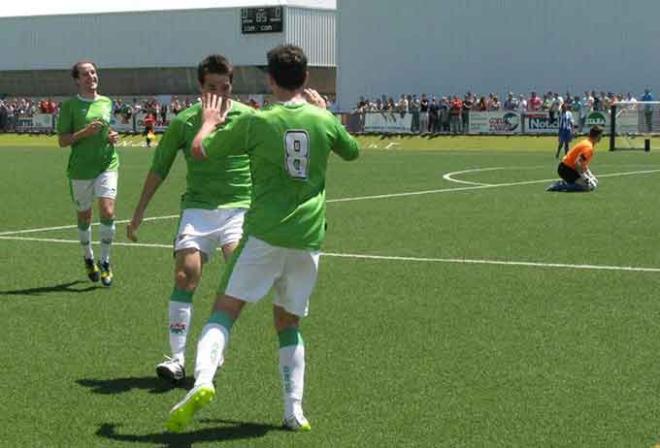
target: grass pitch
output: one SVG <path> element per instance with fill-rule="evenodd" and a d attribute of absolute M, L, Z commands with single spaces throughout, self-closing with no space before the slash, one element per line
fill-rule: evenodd
<path fill-rule="evenodd" d="M 169 389 L 155 378 L 154 366 L 167 351 L 167 303 L 172 284 L 173 261 L 170 246 L 176 228 L 179 200 L 185 181 L 185 167 L 180 159 L 150 206 L 139 245 L 128 244 L 122 223 L 113 252 L 115 284 L 107 290 L 86 281 L 64 174 L 68 151 L 55 148 L 53 140 L 45 137 L 1 137 L 0 172 L 4 213 L 0 214 L 0 314 L 3 318 L 0 447 L 210 446 L 253 447 L 575 447 L 582 446 L 651 447 L 660 441 L 660 329 L 659 322 L 660 254 L 658 191 L 660 184 L 660 157 L 657 152 L 607 152 L 603 143 L 592 165 L 601 185 L 593 194 L 545 193 L 544 188 L 555 178 L 554 139 L 522 138 L 364 139 L 365 151 L 355 164 L 332 159 L 327 186 L 329 231 L 316 290 L 302 330 L 307 346 L 305 409 L 314 429 L 310 434 L 292 434 L 282 431 L 276 336 L 272 328 L 270 298 L 248 308 L 234 328 L 225 366 L 217 379 L 217 397 L 185 434 L 169 435 L 162 428 L 169 408 L 185 394 L 184 388 Z M 129 220 L 151 161 L 151 149 L 122 148 L 117 220 Z M 197 337 L 208 314 L 224 263 L 218 255 L 208 266 L 195 296 L 187 369 L 192 372 Z"/>

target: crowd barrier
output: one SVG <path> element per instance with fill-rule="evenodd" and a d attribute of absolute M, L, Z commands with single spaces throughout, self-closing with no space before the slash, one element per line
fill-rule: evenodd
<path fill-rule="evenodd" d="M 558 134 L 559 118 L 558 114 L 551 115 L 548 111 L 528 112 L 500 111 L 491 111 L 485 112 L 472 111 L 456 115 L 442 114 L 435 118 L 426 114 L 411 112 L 406 113 L 398 112 L 355 112 L 338 114 L 343 124 L 351 133 L 386 134 L 390 133 L 399 134 L 419 134 L 432 133 L 484 135 L 514 135 L 518 134 L 533 135 L 540 135 L 547 134 L 554 135 Z M 579 132 L 583 132 L 592 126 L 597 125 L 607 129 L 610 122 L 609 112 L 592 112 L 584 116 L 574 115 L 574 122 Z"/>
<path fill-rule="evenodd" d="M 38 113 L 30 116 L 22 115 L 8 117 L 0 123 L 0 132 L 33 133 L 51 133 L 55 132 L 57 121 L 57 115 Z M 121 133 L 141 133 L 144 129 L 144 121 L 147 115 L 145 112 L 138 112 L 129 116 L 119 113 L 111 115 L 110 126 L 111 128 Z M 168 125 L 175 115 L 168 112 L 164 121 L 160 121 L 162 117 L 154 124 L 154 132 L 164 132 Z"/>
<path fill-rule="evenodd" d="M 530 112 L 496 111 L 484 112 L 472 111 L 458 115 L 440 115 L 437 120 L 419 113 L 383 112 L 354 112 L 337 114 L 348 131 L 355 134 L 421 134 L 432 133 L 484 135 L 511 135 L 522 134 L 529 135 L 558 134 L 559 115 L 552 116 L 548 111 Z M 13 117 L 0 130 L 22 133 L 53 133 L 56 126 L 56 116 L 52 114 L 36 114 L 32 116 Z M 139 133 L 143 131 L 146 113 L 138 112 L 128 117 L 121 114 L 114 114 L 109 125 L 120 133 Z M 609 130 L 610 118 L 609 112 L 592 112 L 583 117 L 575 116 L 574 120 L 579 132 L 583 132 L 592 126 L 597 125 Z M 156 122 L 154 132 L 164 132 L 170 120 L 174 118 L 174 114 L 168 113 L 165 120 Z"/>

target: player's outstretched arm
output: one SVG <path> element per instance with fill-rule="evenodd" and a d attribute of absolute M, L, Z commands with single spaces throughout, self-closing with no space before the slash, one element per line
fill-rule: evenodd
<path fill-rule="evenodd" d="M 185 140 L 183 131 L 185 122 L 178 117 L 172 121 L 160 141 L 154 153 L 153 158 L 152 165 L 145 179 L 141 195 L 131 220 L 127 227 L 127 237 L 134 242 L 138 239 L 137 232 L 143 220 L 144 214 L 149 203 L 161 184 L 167 176 L 170 170 L 173 165 L 179 150 L 185 145 Z"/>
<path fill-rule="evenodd" d="M 359 156 L 359 144 L 354 137 L 350 135 L 343 125 L 335 118 L 336 134 L 335 142 L 332 150 L 342 158 L 347 161 L 351 161 L 357 159 Z"/>
<path fill-rule="evenodd" d="M 147 175 L 140 198 L 131 220 L 127 226 L 127 235 L 128 239 L 134 242 L 138 242 L 138 237 L 137 232 L 144 218 L 144 213 L 153 196 L 161 184 L 163 179 L 157 174 L 152 171 L 150 171 Z"/>
<path fill-rule="evenodd" d="M 191 149 L 191 153 L 194 158 L 199 160 L 206 159 L 207 157 L 203 144 L 204 139 L 210 135 L 217 127 L 225 122 L 228 113 L 231 108 L 231 100 L 214 94 L 207 93 L 202 99 L 202 116 L 203 122 L 201 127 L 194 139 Z"/>

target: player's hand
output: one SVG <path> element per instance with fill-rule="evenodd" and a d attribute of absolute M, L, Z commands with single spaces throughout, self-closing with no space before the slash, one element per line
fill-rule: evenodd
<path fill-rule="evenodd" d="M 119 142 L 120 138 L 118 131 L 110 130 L 108 134 L 108 142 L 112 144 L 112 145 L 116 145 Z"/>
<path fill-rule="evenodd" d="M 304 95 L 308 103 L 324 109 L 326 109 L 326 102 L 320 94 L 316 90 L 307 88 L 309 89 L 304 89 Z"/>
<path fill-rule="evenodd" d="M 138 237 L 137 232 L 142 222 L 142 217 L 137 215 L 136 214 L 128 224 L 126 230 L 127 228 L 127 238 L 134 242 L 138 242 Z"/>
<path fill-rule="evenodd" d="M 105 124 L 100 120 L 95 120 L 92 122 L 85 128 L 83 133 L 85 137 L 87 137 L 92 136 L 97 134 L 104 128 Z"/>
<path fill-rule="evenodd" d="M 202 111 L 203 121 L 217 127 L 218 126 L 225 122 L 227 114 L 232 101 L 216 94 L 206 93 L 202 99 Z"/>

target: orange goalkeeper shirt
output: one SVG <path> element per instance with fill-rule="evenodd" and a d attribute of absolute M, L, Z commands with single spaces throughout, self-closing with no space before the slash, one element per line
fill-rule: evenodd
<path fill-rule="evenodd" d="M 587 168 L 593 157 L 594 150 L 594 146 L 590 139 L 584 139 L 576 144 L 563 158 L 562 161 L 563 164 L 568 166 L 577 171 L 577 161 L 581 155 L 583 160 L 582 167 Z"/>

